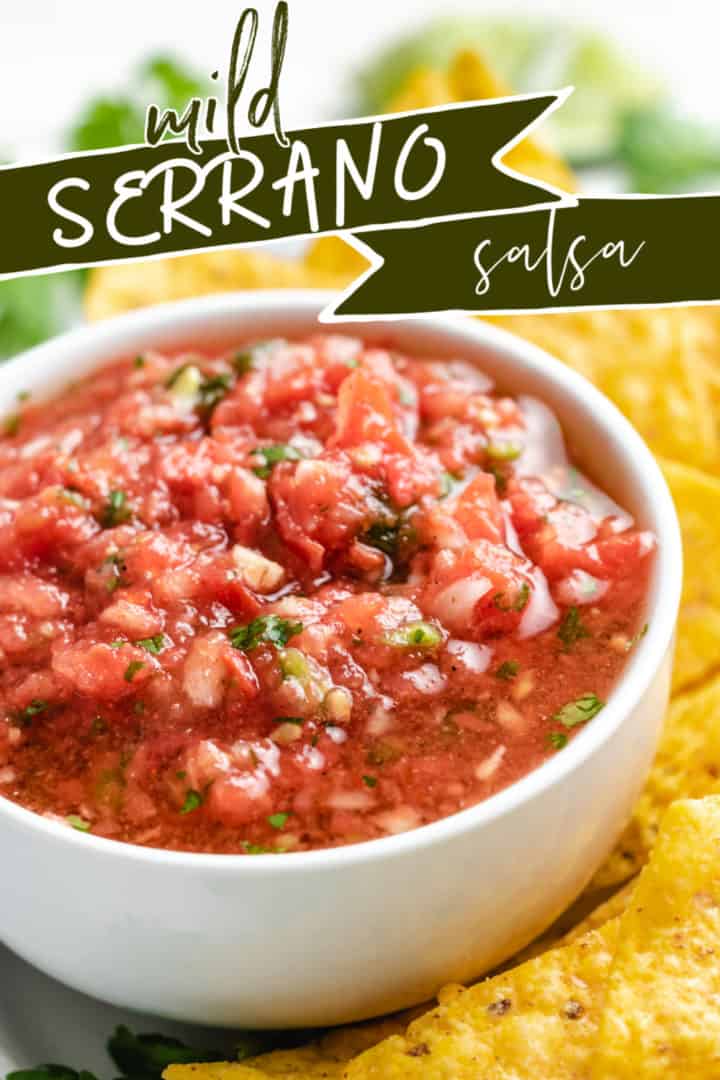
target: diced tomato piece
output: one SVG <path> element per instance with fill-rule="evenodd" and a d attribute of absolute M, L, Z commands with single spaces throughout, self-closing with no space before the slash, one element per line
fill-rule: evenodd
<path fill-rule="evenodd" d="M 499 545 L 503 540 L 503 524 L 502 511 L 497 495 L 494 476 L 480 471 L 463 490 L 457 500 L 454 512 L 455 517 L 470 540 L 485 539 Z"/>

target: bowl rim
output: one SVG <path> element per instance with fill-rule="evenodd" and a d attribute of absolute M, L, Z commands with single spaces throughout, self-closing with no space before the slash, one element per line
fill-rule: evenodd
<path fill-rule="evenodd" d="M 510 332 L 479 320 L 451 314 L 383 322 L 384 329 L 419 337 L 424 328 L 502 354 L 507 361 L 549 384 L 559 384 L 583 412 L 592 412 L 625 461 L 634 463 L 631 471 L 644 480 L 630 485 L 645 495 L 658 540 L 657 560 L 647 599 L 648 628 L 609 695 L 604 709 L 562 750 L 507 787 L 475 805 L 438 820 L 395 835 L 340 846 L 276 854 L 266 858 L 249 858 L 245 855 L 181 851 L 147 847 L 80 832 L 26 808 L 0 794 L 0 824 L 3 817 L 50 840 L 75 846 L 86 853 L 174 870 L 255 876 L 337 870 L 371 861 L 403 857 L 490 826 L 561 783 L 604 746 L 631 715 L 654 678 L 673 640 L 682 586 L 682 542 L 674 504 L 661 469 L 641 436 L 610 400 L 587 379 L 535 345 Z M 14 357 L 3 366 L 3 374 L 52 359 L 56 354 L 94 346 L 100 351 L 117 349 L 123 338 L 167 327 L 169 340 L 182 326 L 248 314 L 311 319 L 328 306 L 335 293 L 316 289 L 276 289 L 222 293 L 156 305 L 71 330 Z M 353 328 L 346 323 L 320 323 L 320 332 L 353 334 Z"/>

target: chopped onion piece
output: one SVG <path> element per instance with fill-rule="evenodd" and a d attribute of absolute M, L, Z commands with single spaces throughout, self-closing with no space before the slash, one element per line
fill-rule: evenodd
<path fill-rule="evenodd" d="M 441 692 L 447 681 L 435 664 L 427 663 L 418 668 L 408 672 L 404 673 L 404 679 L 412 685 L 414 689 L 420 693 L 430 695 Z"/>
<path fill-rule="evenodd" d="M 475 775 L 478 780 L 485 781 L 492 777 L 500 766 L 503 759 L 506 753 L 506 746 L 500 745 L 485 759 L 479 763 L 475 770 Z"/>
<path fill-rule="evenodd" d="M 334 723 L 339 724 L 347 723 L 350 719 L 353 705 L 353 700 L 351 692 L 347 689 L 343 687 L 334 687 L 326 693 L 323 703 L 323 707 L 326 714 Z"/>
<path fill-rule="evenodd" d="M 609 587 L 609 582 L 601 580 L 581 569 L 575 569 L 557 584 L 555 590 L 558 600 L 564 605 L 577 606 L 594 603 L 606 593 Z"/>
<path fill-rule="evenodd" d="M 479 574 L 474 574 L 454 582 L 441 591 L 432 600 L 432 613 L 445 625 L 453 629 L 466 629 L 472 619 L 476 605 L 491 590 L 491 583 L 489 579 Z"/>
<path fill-rule="evenodd" d="M 497 706 L 496 711 L 496 718 L 501 727 L 510 732 L 515 733 L 520 733 L 526 729 L 526 722 L 521 712 L 508 702 L 504 701 L 500 701 Z"/>
<path fill-rule="evenodd" d="M 392 834 L 398 834 L 416 828 L 420 823 L 420 818 L 418 813 L 410 807 L 402 806 L 392 810 L 386 811 L 376 815 L 375 820 L 380 827 L 386 832 Z"/>
<path fill-rule="evenodd" d="M 523 639 L 537 635 L 549 627 L 557 620 L 559 615 L 558 610 L 550 594 L 546 578 L 540 569 L 536 567 L 530 575 L 533 583 L 530 593 L 530 599 L 524 610 L 518 630 L 518 637 Z"/>
<path fill-rule="evenodd" d="M 353 811 L 366 810 L 370 808 L 374 805 L 374 800 L 371 794 L 365 791 L 340 791 L 330 795 L 327 801 L 328 806 L 336 810 Z"/>
<path fill-rule="evenodd" d="M 492 657 L 492 650 L 487 646 L 458 639 L 451 639 L 447 644 L 447 651 L 469 671 L 475 674 L 480 674 L 487 670 Z"/>
<path fill-rule="evenodd" d="M 232 549 L 233 560 L 244 583 L 255 591 L 264 594 L 273 592 L 281 586 L 285 579 L 285 570 L 281 565 L 267 558 L 258 552 L 237 543 Z"/>

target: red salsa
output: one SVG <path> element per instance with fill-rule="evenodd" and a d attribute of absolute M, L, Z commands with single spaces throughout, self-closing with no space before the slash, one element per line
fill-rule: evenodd
<path fill-rule="evenodd" d="M 398 833 L 475 805 L 556 754 L 602 707 L 640 634 L 654 538 L 572 466 L 554 415 L 537 399 L 503 397 L 471 362 L 412 358 L 344 336 L 323 335 L 296 342 L 272 339 L 220 355 L 144 355 L 113 362 L 46 404 L 20 403 L 0 441 L 0 795 L 82 831 L 143 845 L 183 850 L 255 854 L 334 846 Z"/>

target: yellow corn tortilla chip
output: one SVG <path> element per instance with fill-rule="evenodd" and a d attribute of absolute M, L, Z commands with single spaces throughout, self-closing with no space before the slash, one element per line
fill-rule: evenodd
<path fill-rule="evenodd" d="M 403 112 L 430 108 L 450 103 L 456 100 L 447 75 L 442 72 L 426 67 L 419 67 L 409 75 L 404 84 L 395 96 L 386 105 L 383 111 L 392 112 Z"/>
<path fill-rule="evenodd" d="M 337 287 L 344 287 L 366 270 L 370 263 L 358 251 L 339 236 L 323 236 L 313 242 L 305 255 L 304 264 L 312 274 L 331 276 Z"/>
<path fill-rule="evenodd" d="M 351 269 L 347 269 L 338 259 L 338 252 L 333 250 L 333 243 L 325 242 L 311 258 L 281 258 L 263 250 L 232 249 L 206 252 L 162 259 L 110 265 L 94 269 L 91 273 L 84 300 L 85 315 L 91 322 L 135 308 L 207 294 L 247 289 L 284 288 L 339 288 L 365 268 L 366 261 L 346 244 L 354 258 L 344 257 Z"/>
<path fill-rule="evenodd" d="M 489 99 L 511 95 L 512 91 L 493 71 L 480 55 L 472 50 L 461 50 L 453 59 L 446 73 L 426 68 L 419 68 L 409 76 L 405 84 L 387 106 L 387 111 L 392 112 L 420 109 L 457 102 Z M 573 175 L 561 158 L 533 136 L 524 140 L 505 155 L 503 160 L 515 170 L 568 191 L 574 191 L 576 186 Z"/>
<path fill-rule="evenodd" d="M 662 461 L 662 467 L 676 505 L 682 533 L 684 560 L 684 579 L 673 676 L 673 691 L 677 692 L 693 684 L 697 685 L 720 666 L 720 480 L 701 471 L 671 461 Z"/>
<path fill-rule="evenodd" d="M 403 1034 L 412 1019 L 426 1010 L 426 1006 L 365 1023 L 343 1027 L 331 1030 L 309 1046 L 293 1050 L 275 1051 L 248 1061 L 247 1065 L 261 1071 L 262 1075 L 282 1078 L 298 1075 L 308 1077 L 333 1077 L 342 1075 L 343 1066 L 354 1057 L 393 1035 Z"/>
<path fill-rule="evenodd" d="M 709 319 L 706 309 L 667 309 L 647 311 L 604 311 L 502 316 L 489 321 L 528 339 L 589 378 L 618 405 L 658 455 L 712 472 L 720 466 L 720 413 L 715 407 L 717 391 L 716 381 L 709 355 L 713 341 L 716 355 L 720 353 L 720 324 Z"/>
<path fill-rule="evenodd" d="M 617 923 L 610 923 L 567 948 L 554 950 L 517 968 L 463 991 L 452 988 L 449 996 L 441 995 L 441 1005 L 409 1026 L 406 1036 L 394 1036 L 351 1061 L 343 1075 L 348 1080 L 402 1080 L 421 1077 L 425 1080 L 524 1080 L 533 1077 L 563 1080 L 579 1076 L 594 1038 L 604 983 L 610 965 Z"/>
<path fill-rule="evenodd" d="M 600 889 L 619 884 L 637 872 L 645 862 L 655 842 L 663 814 L 675 800 L 720 794 L 720 677 L 715 677 L 707 685 L 680 695 L 671 703 L 659 749 L 646 784 L 637 802 L 630 822 L 613 852 L 596 874 L 590 887 Z"/>
<path fill-rule="evenodd" d="M 453 97 L 456 101 L 489 99 L 511 95 L 512 91 L 495 73 L 480 54 L 472 50 L 463 50 L 456 55 L 449 69 L 448 80 Z M 567 191 L 573 191 L 577 188 L 575 178 L 563 160 L 544 143 L 541 126 L 540 133 L 524 140 L 505 155 L 504 160 L 507 165 L 518 171 Z"/>
<path fill-rule="evenodd" d="M 190 1065 L 176 1065 L 168 1067 L 163 1074 L 165 1080 L 260 1080 L 271 1077 L 281 1080 L 341 1080 L 347 1062 L 324 1059 L 315 1046 L 286 1051 L 279 1051 L 263 1057 L 269 1059 L 261 1066 L 262 1058 L 256 1059 L 256 1063 L 205 1063 Z"/>
<path fill-rule="evenodd" d="M 694 1080 L 720 1074 L 720 891 L 720 796 L 697 801 L 679 800 L 666 814 L 651 861 L 633 887 L 632 898 L 623 914 L 563 946 L 466 990 L 452 985 L 440 994 L 437 1007 L 411 1023 L 404 1034 L 395 1034 L 349 1060 L 342 1060 L 325 1045 L 266 1055 L 248 1063 L 172 1066 L 164 1073 L 166 1080 L 304 1080 L 536 1080 L 653 1080 L 660 1077 Z M 589 918 L 593 922 L 627 903 L 626 890 Z M 378 1035 L 378 1025 L 366 1025 L 361 1039 Z M 342 1054 L 354 1052 L 351 1042 L 343 1043 Z"/>
<path fill-rule="evenodd" d="M 609 976 L 590 1074 L 592 1080 L 653 1080 L 660 1077 L 687 1080 L 720 1076 L 720 798 L 712 798 L 674 803 L 665 817 L 652 858 L 640 877 L 629 908 L 621 920 L 615 953 Z"/>

